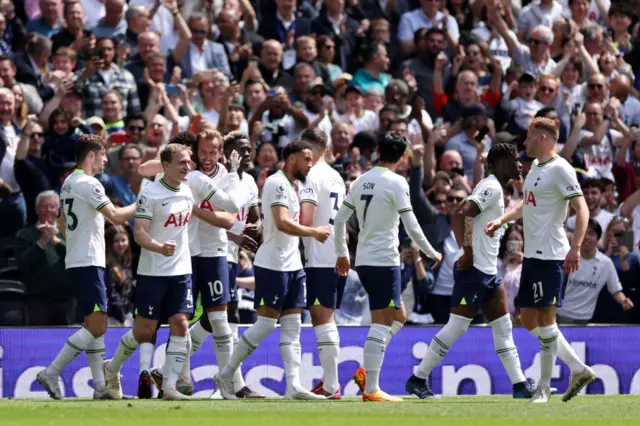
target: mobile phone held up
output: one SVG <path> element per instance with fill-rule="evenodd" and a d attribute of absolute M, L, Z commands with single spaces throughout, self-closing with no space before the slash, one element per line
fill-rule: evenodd
<path fill-rule="evenodd" d="M 486 125 L 484 125 L 479 131 L 475 138 L 475 140 L 479 143 L 481 143 L 485 137 L 489 132 L 489 127 Z"/>
<path fill-rule="evenodd" d="M 175 85 L 169 85 L 167 86 L 166 87 L 166 92 L 168 96 L 177 95 L 181 94 L 179 88 Z"/>
<path fill-rule="evenodd" d="M 268 97 L 275 97 L 277 94 L 277 90 L 275 89 L 269 89 L 267 92 Z"/>

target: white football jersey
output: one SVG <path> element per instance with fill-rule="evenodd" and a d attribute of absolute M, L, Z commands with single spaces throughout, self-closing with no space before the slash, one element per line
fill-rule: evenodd
<path fill-rule="evenodd" d="M 254 179 L 251 175 L 243 172 L 242 177 L 236 190 L 239 192 L 248 193 L 249 197 L 245 203 L 241 207 L 240 211 L 236 216 L 236 221 L 230 230 L 232 232 L 240 234 L 242 233 L 246 224 L 250 208 L 258 205 L 258 196 L 259 192 Z M 227 259 L 229 262 L 238 263 L 238 258 L 239 246 L 230 240 L 228 242 L 228 250 Z"/>
<path fill-rule="evenodd" d="M 221 228 L 215 227 L 203 221 L 199 221 L 199 225 L 198 229 L 199 237 L 200 252 L 199 256 L 204 257 L 213 257 L 226 256 L 227 252 L 227 241 L 226 230 Z M 209 178 L 221 189 L 226 192 L 227 187 L 224 182 L 229 173 L 223 165 L 218 163 L 216 170 Z M 214 207 L 211 202 L 204 200 L 199 206 L 201 209 L 213 211 Z M 237 175 L 235 172 L 236 180 L 237 181 Z M 218 207 L 214 210 L 220 210 Z"/>
<path fill-rule="evenodd" d="M 266 179 L 262 194 L 263 242 L 256 253 L 254 264 L 260 267 L 277 271 L 296 271 L 303 268 L 299 249 L 299 237 L 290 235 L 282 232 L 277 229 L 274 222 L 271 208 L 275 206 L 285 206 L 288 210 L 288 218 L 295 222 L 299 222 L 300 207 L 296 187 L 281 170 Z"/>
<path fill-rule="evenodd" d="M 496 231 L 493 237 L 488 237 L 485 233 L 485 228 L 486 224 L 498 218 L 504 214 L 504 203 L 502 186 L 494 175 L 490 175 L 479 182 L 467 200 L 472 201 L 478 206 L 480 213 L 473 220 L 472 248 L 473 248 L 474 267 L 486 274 L 491 275 L 497 275 L 497 259 L 502 233 Z"/>
<path fill-rule="evenodd" d="M 212 197 L 218 190 L 212 180 L 200 171 L 195 170 L 190 172 L 186 184 L 190 189 L 195 200 L 196 205 L 200 205 L 206 200 L 211 200 Z M 199 230 L 200 222 L 197 217 L 192 216 L 189 221 L 188 225 L 189 245 L 190 254 L 192 257 L 200 255 Z"/>
<path fill-rule="evenodd" d="M 536 158 L 533 163 L 524 183 L 523 211 L 524 245 L 524 256 L 528 258 L 535 258 L 545 260 L 564 260 L 570 248 L 564 228 L 564 224 L 568 211 L 568 199 L 583 195 L 574 168 L 563 158 L 557 155 L 541 165 Z"/>
<path fill-rule="evenodd" d="M 330 236 L 323 244 L 310 237 L 303 238 L 305 253 L 306 267 L 334 267 L 337 259 L 333 234 L 333 226 L 335 217 L 345 197 L 345 184 L 339 173 L 326 163 L 322 162 L 313 166 L 299 192 L 300 203 L 311 203 L 317 206 L 312 227 L 329 226 Z"/>
<path fill-rule="evenodd" d="M 361 176 L 352 183 L 349 192 L 345 198 L 344 204 L 356 212 L 360 228 L 358 240 L 355 265 L 382 266 L 400 266 L 398 234 L 399 230 L 400 214 L 412 210 L 407 181 L 402 177 L 384 167 L 376 166 Z"/>
<path fill-rule="evenodd" d="M 65 258 L 66 268 L 83 267 L 90 266 L 105 267 L 106 261 L 104 232 L 105 226 L 105 218 L 99 211 L 112 202 L 106 195 L 103 185 L 94 177 L 88 176 L 83 170 L 77 169 L 65 179 L 61 188 L 60 195 L 61 206 L 66 224 L 66 242 L 67 246 Z"/>
<path fill-rule="evenodd" d="M 182 183 L 177 189 L 166 184 L 162 177 L 141 190 L 138 197 L 135 220 L 150 220 L 151 224 L 148 233 L 154 240 L 161 244 L 171 240 L 176 241 L 176 249 L 173 256 L 167 257 L 160 253 L 152 252 L 142 247 L 138 267 L 138 274 L 148 276 L 159 276 L 163 277 L 183 275 L 192 273 L 189 245 L 188 227 L 191 217 L 194 198 L 190 188 L 186 183 Z"/>
<path fill-rule="evenodd" d="M 583 320 L 590 320 L 593 316 L 599 295 L 606 283 L 609 293 L 614 294 L 623 290 L 614 265 L 611 259 L 601 252 L 596 251 L 596 255 L 590 259 L 581 258 L 578 270 L 569 276 L 564 295 L 563 306 L 557 310 L 558 314 L 572 319 Z"/>

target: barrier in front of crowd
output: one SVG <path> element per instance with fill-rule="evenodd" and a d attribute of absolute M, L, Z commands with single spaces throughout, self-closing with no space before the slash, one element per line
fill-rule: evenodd
<path fill-rule="evenodd" d="M 599 378 L 585 390 L 590 394 L 640 394 L 640 327 L 563 327 L 564 335 L 579 355 L 596 370 Z M 453 347 L 440 366 L 433 371 L 431 384 L 436 393 L 445 395 L 468 394 L 511 394 L 511 384 L 494 349 L 490 327 L 473 327 Z M 36 374 L 53 359 L 68 337 L 74 332 L 75 328 L 0 328 L 0 393 L 1 397 L 28 398 L 43 398 L 47 396 L 36 380 Z M 406 327 L 393 338 L 387 350 L 380 381 L 382 389 L 392 394 L 404 395 L 404 384 L 424 356 L 428 343 L 439 329 L 435 327 Z M 279 351 L 279 330 L 261 342 L 259 347 L 244 363 L 242 367 L 246 382 L 255 390 L 270 396 L 282 395 L 285 389 L 284 372 Z M 358 389 L 350 377 L 363 360 L 363 344 L 368 331 L 367 327 L 340 327 L 341 351 L 339 369 L 340 384 L 345 395 L 357 395 Z M 210 338 L 191 359 L 192 375 L 195 386 L 195 396 L 208 397 L 214 387 L 212 377 L 218 368 Z M 61 387 L 66 397 L 88 397 L 92 396 L 91 375 L 86 356 L 82 354 L 62 371 Z M 303 328 L 301 337 L 302 349 L 301 382 L 308 390 L 323 376 L 316 348 L 316 337 L 312 328 Z M 539 342 L 524 329 L 515 328 L 514 338 L 526 376 L 537 379 L 540 365 Z M 122 372 L 124 393 L 136 395 L 138 372 L 138 351 L 124 364 Z M 564 391 L 569 381 L 569 369 L 559 359 L 553 373 L 552 386 Z M 105 337 L 107 359 L 113 355 L 125 328 L 109 329 Z M 152 366 L 163 365 L 168 329 L 164 328 L 160 331 Z"/>

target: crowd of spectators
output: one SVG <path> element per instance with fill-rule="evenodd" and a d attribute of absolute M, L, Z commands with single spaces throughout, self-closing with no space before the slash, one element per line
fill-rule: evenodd
<path fill-rule="evenodd" d="M 555 119 L 561 128 L 558 152 L 575 167 L 591 214 L 580 270 L 567 279 L 565 306 L 558 311 L 560 322 L 640 323 L 640 278 L 639 245 L 640 241 L 640 22 L 640 0 L 39 0 L 0 0 L 0 325 L 66 325 L 75 322 L 73 292 L 64 270 L 65 240 L 56 227 L 61 183 L 75 167 L 74 144 L 81 133 L 98 133 L 109 140 L 108 167 L 99 178 L 114 204 L 130 205 L 149 179 L 140 174 L 139 165 L 155 156 L 175 133 L 215 128 L 223 134 L 237 129 L 251 135 L 253 174 L 260 189 L 267 177 L 281 166 L 280 151 L 308 127 L 319 127 L 331 137 L 326 160 L 343 175 L 347 186 L 376 163 L 376 133 L 388 130 L 401 131 L 411 145 L 410 156 L 396 171 L 409 180 L 413 208 L 429 241 L 445 258 L 435 271 L 405 236 L 402 240 L 403 281 L 409 324 L 446 323 L 448 316 L 457 246 L 450 223 L 451 214 L 486 174 L 485 157 L 492 144 L 510 143 L 518 146 L 525 175 L 533 163 L 522 148 L 529 122 L 538 115 Z M 109 314 L 112 325 L 131 325 L 138 252 L 129 224 L 106 229 Z M 509 311 L 518 321 L 518 289 L 525 242 L 521 225 L 513 223 L 504 232 L 498 265 L 509 297 Z M 366 295 L 355 271 L 350 272 L 338 323 L 365 324 L 369 319 Z M 252 322 L 252 254 L 244 251 L 240 256 L 243 321 Z M 504 187 L 505 207 L 512 208 L 522 198 L 522 180 Z M 355 248 L 357 221 L 353 217 L 349 228 L 351 249 Z M 569 237 L 575 220 L 567 219 Z"/>

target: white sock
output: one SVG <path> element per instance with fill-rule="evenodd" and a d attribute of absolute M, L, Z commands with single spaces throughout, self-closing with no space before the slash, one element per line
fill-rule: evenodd
<path fill-rule="evenodd" d="M 338 377 L 338 360 L 340 349 L 340 339 L 337 327 L 335 323 L 328 323 L 314 327 L 317 338 L 317 347 L 320 360 L 323 371 L 323 386 L 326 391 L 330 393 L 336 392 L 340 387 Z"/>
<path fill-rule="evenodd" d="M 104 335 L 93 339 L 86 348 L 85 353 L 87 357 L 92 375 L 93 379 L 94 389 L 99 391 L 104 390 L 105 384 L 103 365 L 105 357 L 105 350 Z"/>
<path fill-rule="evenodd" d="M 372 324 L 364 344 L 363 353 L 363 366 L 367 374 L 365 393 L 373 393 L 379 391 L 379 377 L 381 368 L 384 358 L 384 354 L 386 346 L 386 342 L 389 337 L 390 327 L 380 324 Z"/>
<path fill-rule="evenodd" d="M 509 313 L 490 323 L 492 328 L 494 344 L 497 353 L 509 377 L 512 384 L 519 383 L 527 381 L 522 371 L 517 349 L 513 340 L 512 331 L 512 324 Z"/>
<path fill-rule="evenodd" d="M 241 362 L 238 367 L 235 371 L 233 379 L 234 385 L 234 391 L 237 392 L 244 388 L 246 385 L 245 381 L 244 381 L 241 368 L 242 368 Z M 231 330 L 233 338 L 233 351 L 235 351 L 238 340 L 238 323 L 228 323 Z"/>
<path fill-rule="evenodd" d="M 268 335 L 276 329 L 277 319 L 275 319 L 258 316 L 257 320 L 240 338 L 226 366 L 222 369 L 221 376 L 226 379 L 231 379 L 241 362 L 249 356 L 257 347 L 262 340 Z"/>
<path fill-rule="evenodd" d="M 216 311 L 214 312 L 208 312 L 207 316 L 211 325 L 213 333 L 213 343 L 219 369 L 223 368 L 228 362 L 233 350 L 233 338 L 231 330 L 228 323 L 227 311 Z"/>
<path fill-rule="evenodd" d="M 139 364 L 139 372 L 140 374 L 144 371 L 150 372 L 151 365 L 155 347 L 154 343 L 146 342 L 139 345 L 139 351 L 140 355 Z"/>
<path fill-rule="evenodd" d="M 192 353 L 192 342 L 191 338 L 189 334 L 187 334 L 187 355 L 184 362 L 181 372 L 179 376 L 179 380 L 187 383 L 191 383 L 191 377 L 190 358 Z"/>
<path fill-rule="evenodd" d="M 68 338 L 65 344 L 51 364 L 46 368 L 46 374 L 51 377 L 56 377 L 60 375 L 61 369 L 68 364 L 87 348 L 90 343 L 95 339 L 91 333 L 83 327 Z"/>
<path fill-rule="evenodd" d="M 187 358 L 188 344 L 188 336 L 175 336 L 171 335 L 169 340 L 167 353 L 166 354 L 166 366 L 165 370 L 166 374 L 163 378 L 163 390 L 175 390 L 177 381 L 184 365 L 185 359 Z"/>
<path fill-rule="evenodd" d="M 577 373 L 582 372 L 586 368 L 586 364 L 581 360 L 568 342 L 563 336 L 562 332 L 560 332 L 557 339 L 558 345 L 558 351 L 557 355 L 570 369 L 571 373 Z"/>
<path fill-rule="evenodd" d="M 391 326 L 389 336 L 387 340 L 387 346 L 392 338 L 404 327 L 404 323 L 397 321 L 393 321 L 392 325 Z"/>
<path fill-rule="evenodd" d="M 300 380 L 301 348 L 300 342 L 301 322 L 301 314 L 291 314 L 280 317 L 280 352 L 284 365 L 287 391 L 297 388 L 301 388 Z"/>
<path fill-rule="evenodd" d="M 427 353 L 421 362 L 415 375 L 422 379 L 427 379 L 432 370 L 446 355 L 451 346 L 463 335 L 465 334 L 472 320 L 455 314 L 450 314 L 447 324 L 435 335 L 430 344 Z"/>
<path fill-rule="evenodd" d="M 208 337 L 211 333 L 202 327 L 199 320 L 189 329 L 189 334 L 191 338 L 191 347 L 192 345 L 191 354 L 199 350 L 203 343 Z"/>
<path fill-rule="evenodd" d="M 114 373 L 120 371 L 122 365 L 133 353 L 140 345 L 134 337 L 133 332 L 134 331 L 130 330 L 122 336 L 119 344 L 116 350 L 115 354 L 107 366 L 108 370 Z"/>
<path fill-rule="evenodd" d="M 560 335 L 560 331 L 555 323 L 548 326 L 539 327 L 540 337 L 540 351 L 541 367 L 540 386 L 547 388 L 550 388 L 551 377 L 557 356 L 558 348 L 558 336 Z"/>

